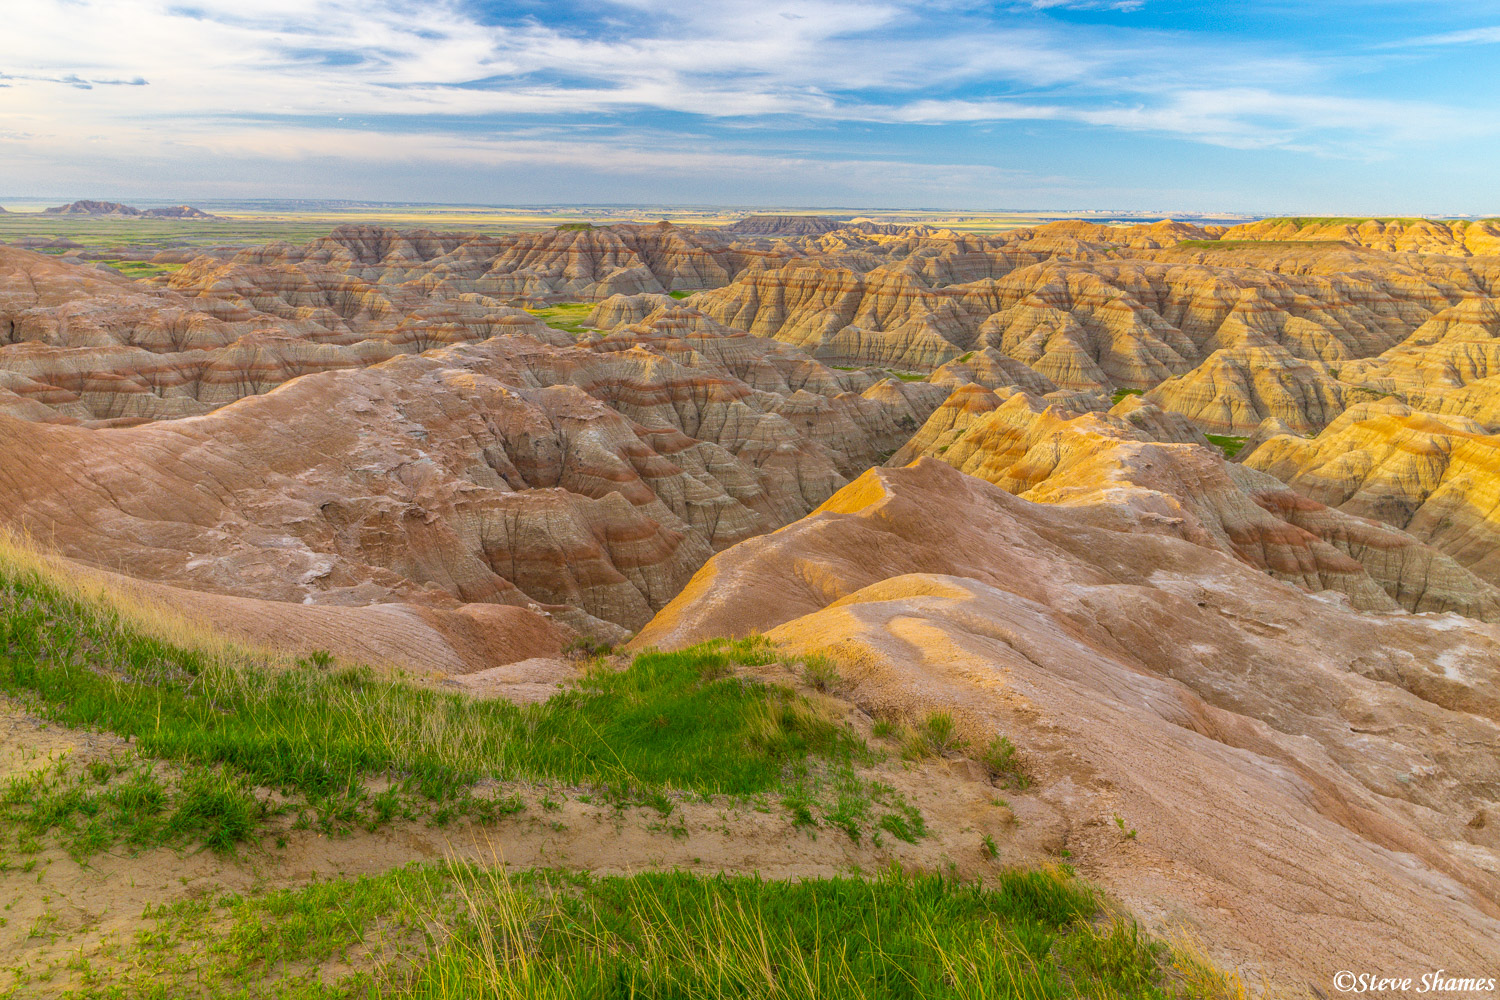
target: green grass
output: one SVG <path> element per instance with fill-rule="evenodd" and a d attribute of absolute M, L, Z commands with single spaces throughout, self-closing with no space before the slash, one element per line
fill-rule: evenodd
<path fill-rule="evenodd" d="M 558 231 L 592 231 L 595 227 L 591 222 L 574 222 L 570 223 L 559 224 L 553 228 Z"/>
<path fill-rule="evenodd" d="M 205 995 L 255 997 L 408 997 L 417 1000 L 665 997 L 900 1000 L 1097 997 L 1124 1000 L 1233 995 L 1233 978 L 1210 973 L 1123 919 L 1105 915 L 1097 892 L 1064 870 L 999 870 L 988 888 L 937 875 L 904 875 L 892 869 L 879 877 L 770 881 L 751 876 L 705 876 L 679 872 L 601 878 L 551 871 L 512 873 L 462 864 L 405 867 L 376 877 L 337 880 L 257 895 L 230 895 L 149 908 L 135 939 L 88 958 L 78 997 Z"/>
<path fill-rule="evenodd" d="M 1031 784 L 1031 778 L 1020 757 L 1018 750 L 1009 738 L 1000 734 L 989 744 L 979 758 L 1002 783 L 1003 787 L 1025 789 Z"/>
<path fill-rule="evenodd" d="M 1117 404 L 1129 396 L 1140 396 L 1144 394 L 1143 390 L 1136 389 L 1122 388 L 1113 393 L 1111 398 L 1113 404 Z"/>
<path fill-rule="evenodd" d="M 559 303 L 551 306 L 527 309 L 526 311 L 541 319 L 549 326 L 577 336 L 589 329 L 585 324 L 594 307 L 593 303 L 579 302 L 581 303 Z"/>
<path fill-rule="evenodd" d="M 98 258 L 91 262 L 107 265 L 127 277 L 135 279 L 148 278 L 174 273 L 185 265 L 156 263 L 151 261 L 125 260 L 114 258 Z"/>
<path fill-rule="evenodd" d="M 686 291 L 672 291 L 667 294 L 672 298 L 679 300 L 688 298 L 693 293 Z"/>
<path fill-rule="evenodd" d="M 215 847 L 246 839 L 270 809 L 250 789 L 274 791 L 303 823 L 334 831 L 420 815 L 440 824 L 462 814 L 486 821 L 516 810 L 515 799 L 474 793 L 481 781 L 557 782 L 599 788 L 619 804 L 649 804 L 670 815 L 677 794 L 742 797 L 767 793 L 800 803 L 799 820 L 849 830 L 847 801 L 860 800 L 863 823 L 876 830 L 885 815 L 909 816 L 897 795 L 855 774 L 873 755 L 847 727 L 836 724 L 791 690 L 735 677 L 735 668 L 773 662 L 777 652 L 765 639 L 715 640 L 675 653 L 643 652 L 621 670 L 600 660 L 577 685 L 543 703 L 522 706 L 422 688 L 368 669 L 335 666 L 324 656 L 273 669 L 252 659 L 232 662 L 142 635 L 116 618 L 77 603 L 35 574 L 0 578 L 0 690 L 49 723 L 112 732 L 132 740 L 131 749 L 94 788 L 83 771 L 62 771 L 14 783 L 3 814 L 23 836 L 52 831 L 75 852 L 99 848 L 98 818 L 128 815 L 112 804 L 129 781 L 156 782 L 147 807 L 115 827 L 115 839 L 140 844 L 171 841 L 196 832 Z M 245 821 L 217 826 L 201 809 L 194 819 L 193 795 L 211 785 L 256 804 Z M 156 762 L 170 762 L 183 777 L 157 773 Z"/>
<path fill-rule="evenodd" d="M 1228 459 L 1233 459 L 1240 451 L 1248 439 L 1244 437 L 1212 434 L 1205 434 L 1205 438 L 1212 444 L 1220 449 Z"/>

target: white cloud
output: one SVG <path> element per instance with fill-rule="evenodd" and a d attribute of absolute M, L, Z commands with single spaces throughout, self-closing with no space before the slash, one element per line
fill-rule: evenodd
<path fill-rule="evenodd" d="M 1487 44 L 1500 43 L 1500 26 L 1491 26 L 1416 37 L 1386 44 L 1381 48 L 1396 48 Z"/>
<path fill-rule="evenodd" d="M 1061 36 L 1036 25 L 1006 28 L 973 17 L 964 2 L 929 17 L 919 0 L 726 0 L 711 4 L 634 0 L 619 4 L 620 31 L 587 33 L 543 22 L 483 23 L 456 0 L 417 3 L 387 0 L 198 0 L 189 10 L 165 0 L 30 0 L 10 6 L 0 45 L 0 121 L 37 151 L 81 148 L 230 150 L 239 155 L 377 157 L 392 149 L 468 162 L 470 157 L 535 155 L 537 147 L 466 135 L 543 117 L 607 124 L 641 108 L 725 121 L 791 117 L 816 123 L 938 124 L 1061 120 L 1100 128 L 1150 131 L 1235 147 L 1329 148 L 1381 139 L 1467 134 L 1494 124 L 1426 103 L 1319 96 L 1316 70 L 1283 56 L 1197 47 L 1181 38 L 1126 32 Z M 1134 0 L 1027 0 L 1030 7 L 1135 7 Z M 422 120 L 421 141 L 395 130 L 392 115 Z M 1243 81 L 1237 88 L 1204 88 L 1205 77 Z M 692 159 L 693 150 L 674 146 L 673 157 Z M 776 152 L 743 154 L 776 163 Z"/>

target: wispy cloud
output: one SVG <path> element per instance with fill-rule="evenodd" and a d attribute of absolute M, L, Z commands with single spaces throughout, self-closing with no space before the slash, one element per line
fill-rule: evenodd
<path fill-rule="evenodd" d="M 1500 26 L 1489 26 L 1415 37 L 1382 44 L 1380 48 L 1407 48 L 1457 46 L 1500 43 Z"/>
<path fill-rule="evenodd" d="M 1145 6 L 1145 0 L 1027 0 L 1027 6 L 1037 10 L 1058 9 L 1089 10 L 1113 10 L 1127 12 L 1139 10 Z"/>

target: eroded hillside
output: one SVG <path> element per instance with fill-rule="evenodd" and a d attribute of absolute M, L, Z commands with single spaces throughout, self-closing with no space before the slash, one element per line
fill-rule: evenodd
<path fill-rule="evenodd" d="M 170 273 L 140 280 L 44 254 L 0 246 L 0 525 L 253 643 L 482 678 L 476 691 L 568 683 L 557 654 L 570 639 L 675 645 L 764 631 L 796 656 L 830 656 L 853 708 L 894 727 L 950 710 L 971 747 L 1010 733 L 1039 781 L 1013 797 L 1034 859 L 1063 852 L 1153 920 L 1186 919 L 1220 953 L 1273 979 L 1321 967 L 1329 934 L 1350 941 L 1349 959 L 1464 965 L 1498 933 L 1495 663 L 1500 662 L 1500 438 L 1499 257 L 1494 223 L 1281 219 L 1234 227 L 1058 223 L 991 236 L 804 217 L 756 217 L 726 228 L 580 225 L 496 237 L 346 226 L 318 240 L 188 256 Z"/>

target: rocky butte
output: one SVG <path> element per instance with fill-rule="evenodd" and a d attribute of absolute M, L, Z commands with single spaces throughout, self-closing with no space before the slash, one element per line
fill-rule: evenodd
<path fill-rule="evenodd" d="M 44 215 L 111 217 L 134 218 L 160 218 L 184 220 L 211 220 L 217 217 L 189 205 L 182 205 L 144 209 L 120 203 L 89 200 L 80 200 L 61 206 L 50 207 L 43 210 Z"/>
<path fill-rule="evenodd" d="M 897 780 L 932 813 L 929 846 L 780 831 L 728 866 L 794 874 L 799 850 L 827 865 L 942 864 L 980 877 L 996 853 L 1016 865 L 1068 861 L 1158 932 L 1187 929 L 1216 961 L 1261 987 L 1326 982 L 1341 968 L 1494 970 L 1500 918 L 1500 223 L 1279 219 L 1232 227 L 1055 223 L 990 236 L 817 217 L 754 216 L 725 228 L 631 225 L 480 235 L 348 225 L 307 243 L 160 255 L 172 273 L 140 280 L 43 253 L 0 246 L 0 523 L 124 600 L 171 606 L 222 636 L 275 652 L 411 670 L 442 686 L 534 700 L 579 680 L 563 647 L 607 643 L 670 651 L 715 638 L 766 635 L 789 662 L 836 664 L 813 693 L 873 735 L 949 719 L 939 754 Z M 1024 783 L 965 756 L 1004 735 L 1025 763 Z M 129 207 L 82 202 L 48 212 L 135 215 Z M 579 303 L 572 323 L 546 310 Z"/>

